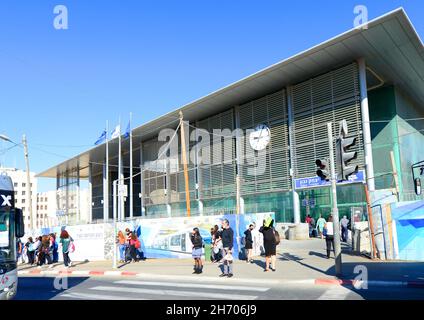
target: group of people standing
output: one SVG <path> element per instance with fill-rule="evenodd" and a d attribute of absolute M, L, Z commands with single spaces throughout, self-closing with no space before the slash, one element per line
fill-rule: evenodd
<path fill-rule="evenodd" d="M 233 254 L 234 238 L 234 232 L 227 219 L 222 221 L 221 229 L 216 225 L 211 230 L 212 241 L 211 246 L 211 261 L 214 263 L 219 263 L 223 271 L 220 277 L 225 277 L 232 278 L 234 275 L 234 269 L 233 264 L 234 258 Z M 264 272 L 276 271 L 276 252 L 277 246 L 280 242 L 279 234 L 274 227 L 274 219 L 268 218 L 263 221 L 263 225 L 258 232 L 263 233 L 265 255 L 266 259 L 265 268 Z M 194 228 L 191 236 L 191 240 L 193 247 L 194 270 L 193 274 L 199 274 L 203 273 L 203 264 L 202 259 L 204 243 L 198 228 Z M 252 232 L 255 228 L 255 224 L 251 224 L 245 232 L 244 245 L 246 252 L 246 263 L 253 263 L 253 239 Z"/>
<path fill-rule="evenodd" d="M 72 263 L 69 254 L 73 252 L 75 249 L 72 238 L 66 230 L 62 230 L 58 242 L 57 239 L 56 234 L 52 233 L 47 235 L 36 237 L 34 242 L 33 237 L 29 237 L 24 245 L 19 238 L 17 242 L 18 262 L 20 259 L 22 263 L 27 263 L 32 266 L 37 266 L 40 268 L 44 265 L 48 265 L 51 269 L 54 265 L 54 264 L 59 262 L 59 244 L 62 248 L 63 259 L 65 267 L 71 267 Z"/>
<path fill-rule="evenodd" d="M 127 228 L 125 231 L 125 236 L 122 231 L 119 231 L 116 240 L 119 247 L 120 263 L 134 263 L 144 259 L 144 255 L 141 249 L 141 242 L 138 237 L 136 233 Z"/>
<path fill-rule="evenodd" d="M 222 221 L 221 229 L 216 225 L 211 230 L 212 241 L 211 246 L 211 259 L 213 263 L 220 263 L 223 267 L 223 271 L 220 277 L 226 277 L 230 278 L 234 276 L 233 269 L 233 263 L 234 259 L 233 254 L 234 232 L 230 225 L 229 221 L 226 219 Z M 203 273 L 203 261 L 202 263 L 203 248 L 205 247 L 203 239 L 198 228 L 194 228 L 190 238 L 193 246 L 193 251 L 192 256 L 195 262 L 193 274 L 199 274 Z"/>
<path fill-rule="evenodd" d="M 310 232 L 310 238 L 311 236 L 311 229 L 315 228 L 317 235 L 323 239 L 325 238 L 326 242 L 327 259 L 329 259 L 332 251 L 334 251 L 334 234 L 335 234 L 333 217 L 334 216 L 330 215 L 327 222 L 321 214 L 315 226 L 313 218 L 309 214 L 306 219 L 306 223 L 308 223 Z M 348 231 L 350 221 L 345 215 L 340 221 L 340 230 L 341 238 L 342 242 L 348 242 Z"/>

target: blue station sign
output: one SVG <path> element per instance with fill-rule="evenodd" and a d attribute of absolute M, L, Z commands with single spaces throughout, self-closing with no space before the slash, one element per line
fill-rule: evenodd
<path fill-rule="evenodd" d="M 305 178 L 295 179 L 295 189 L 301 189 L 319 187 L 329 186 L 331 185 L 331 181 L 320 180 L 322 179 L 318 177 L 311 177 L 309 178 Z M 350 176 L 348 181 L 339 182 L 336 184 L 341 185 L 355 183 L 365 183 L 365 173 L 364 171 L 360 171 L 356 174 L 354 174 Z"/>

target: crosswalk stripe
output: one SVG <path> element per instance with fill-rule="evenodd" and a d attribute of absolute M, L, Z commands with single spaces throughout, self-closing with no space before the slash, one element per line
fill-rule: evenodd
<path fill-rule="evenodd" d="M 254 300 L 258 298 L 257 296 L 246 295 L 228 294 L 208 293 L 204 292 L 182 291 L 169 290 L 155 289 L 127 288 L 115 287 L 99 286 L 97 287 L 89 288 L 92 290 L 99 291 L 118 292 L 125 293 L 148 294 L 153 295 L 174 296 L 183 297 L 206 298 L 214 299 L 235 300 Z"/>
<path fill-rule="evenodd" d="M 247 291 L 251 291 L 266 292 L 271 288 L 257 287 L 248 287 L 238 286 L 216 285 L 195 284 L 193 283 L 187 284 L 183 283 L 163 282 L 159 282 L 129 281 L 126 280 L 122 281 L 117 281 L 113 283 L 117 284 L 128 285 L 152 286 L 158 286 L 184 288 L 192 288 L 213 289 L 230 290 Z"/>
<path fill-rule="evenodd" d="M 78 299 L 85 300 L 89 299 L 100 300 L 121 300 L 125 301 L 130 299 L 127 297 L 109 295 L 95 294 L 80 293 L 74 292 L 76 293 L 69 293 L 61 295 L 59 296 L 61 297 L 73 299 Z M 131 300 L 146 300 L 148 299 L 135 298 L 131 298 Z"/>
<path fill-rule="evenodd" d="M 256 279 L 239 278 L 235 277 L 230 279 L 226 278 L 219 278 L 218 276 L 214 277 L 205 276 L 195 277 L 191 276 L 173 275 L 147 274 L 149 273 L 140 273 L 135 276 L 138 278 L 142 278 L 148 280 L 152 279 L 161 280 L 168 280 L 168 279 L 176 281 L 176 280 L 183 281 L 188 280 L 186 281 L 199 282 L 211 282 L 215 283 L 220 282 L 224 282 L 228 284 L 235 282 L 242 283 L 259 284 L 263 284 L 264 280 Z M 267 279 L 266 282 L 268 284 L 279 284 L 280 280 L 271 279 Z"/>
<path fill-rule="evenodd" d="M 324 292 L 324 294 L 319 297 L 318 300 L 346 300 L 347 297 L 352 291 L 342 286 L 332 286 Z"/>

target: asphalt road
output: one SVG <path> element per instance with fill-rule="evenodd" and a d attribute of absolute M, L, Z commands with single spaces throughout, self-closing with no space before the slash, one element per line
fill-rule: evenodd
<path fill-rule="evenodd" d="M 257 283 L 247 283 L 233 278 L 227 281 L 208 282 L 172 280 L 163 281 L 157 280 L 147 280 L 135 278 L 121 278 L 70 277 L 65 280 L 49 277 L 20 277 L 19 282 L 17 300 L 373 300 L 377 299 L 416 300 L 424 300 L 424 289 L 386 287 L 370 288 L 366 290 L 357 290 L 352 287 L 332 286 L 323 286 L 304 284 L 293 285 Z"/>

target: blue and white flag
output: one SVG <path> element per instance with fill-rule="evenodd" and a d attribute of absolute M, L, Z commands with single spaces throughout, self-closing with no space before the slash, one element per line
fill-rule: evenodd
<path fill-rule="evenodd" d="M 105 130 L 98 139 L 95 143 L 95 145 L 97 145 L 101 144 L 106 141 L 107 134 L 106 130 Z"/>
<path fill-rule="evenodd" d="M 130 135 L 131 128 L 130 127 L 130 121 L 127 126 L 127 127 L 126 131 L 124 135 L 124 139 L 127 139 Z"/>
<path fill-rule="evenodd" d="M 111 134 L 111 138 L 114 139 L 119 137 L 121 133 L 121 130 L 120 125 L 117 125 L 115 129 Z"/>

